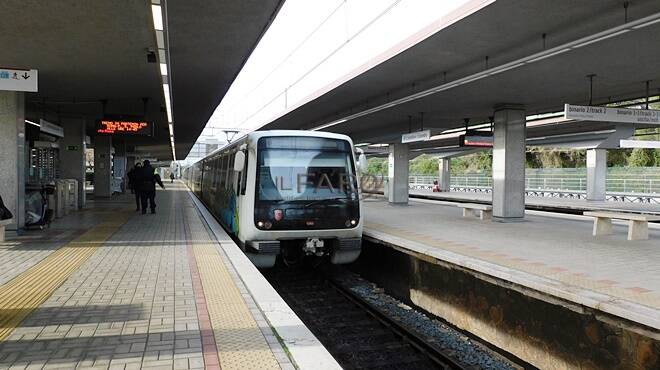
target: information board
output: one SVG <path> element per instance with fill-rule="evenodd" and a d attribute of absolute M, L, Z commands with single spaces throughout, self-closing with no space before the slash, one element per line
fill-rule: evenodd
<path fill-rule="evenodd" d="M 464 147 L 493 147 L 493 136 L 492 132 L 477 131 L 469 130 L 464 134 L 459 136 L 459 146 Z"/>
<path fill-rule="evenodd" d="M 130 135 L 149 136 L 153 136 L 153 124 L 147 121 L 121 120 L 102 119 L 102 120 L 97 121 L 97 133 L 101 134 L 120 135 Z"/>

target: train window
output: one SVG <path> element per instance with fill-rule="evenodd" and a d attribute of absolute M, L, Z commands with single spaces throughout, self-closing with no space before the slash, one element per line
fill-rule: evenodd
<path fill-rule="evenodd" d="M 222 157 L 217 157 L 215 160 L 215 167 L 213 170 L 213 174 L 215 177 L 215 185 L 216 189 L 221 189 L 222 187 L 222 179 L 220 176 L 220 171 L 222 171 Z"/>
<path fill-rule="evenodd" d="M 335 199 L 357 199 L 357 186 L 350 144 L 344 140 L 308 137 L 270 137 L 259 140 L 259 150 L 257 166 L 257 184 L 256 195 L 257 201 L 301 201 Z"/>
<path fill-rule="evenodd" d="M 228 153 L 227 157 L 227 161 L 226 182 L 226 186 L 225 186 L 227 189 L 231 189 L 233 184 L 234 175 L 235 175 L 233 170 L 234 160 L 234 153 Z"/>
<path fill-rule="evenodd" d="M 227 164 L 226 155 L 221 158 L 220 167 L 219 165 L 220 169 L 218 173 L 219 177 L 219 186 L 221 189 L 225 187 L 226 174 L 227 170 Z"/>
<path fill-rule="evenodd" d="M 250 154 L 246 152 L 244 169 L 240 174 L 240 184 L 241 182 L 240 192 L 241 196 L 246 194 L 247 180 L 247 174 L 249 170 L 249 162 Z"/>

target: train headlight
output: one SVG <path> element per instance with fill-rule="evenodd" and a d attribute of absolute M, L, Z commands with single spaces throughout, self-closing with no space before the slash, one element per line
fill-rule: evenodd
<path fill-rule="evenodd" d="M 357 220 L 353 219 L 354 220 L 348 220 L 345 222 L 345 226 L 348 228 L 349 227 L 355 227 L 353 226 L 357 225 Z"/>
<path fill-rule="evenodd" d="M 258 221 L 257 224 L 257 225 L 259 228 L 263 228 L 264 227 L 264 223 L 262 221 Z"/>

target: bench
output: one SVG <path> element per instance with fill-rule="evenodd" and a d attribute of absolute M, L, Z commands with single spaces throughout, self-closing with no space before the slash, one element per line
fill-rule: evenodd
<path fill-rule="evenodd" d="M 463 209 L 463 217 L 477 216 L 477 211 L 479 212 L 478 215 L 481 220 L 487 220 L 492 218 L 492 206 L 483 204 L 467 203 L 457 203 L 456 206 Z"/>
<path fill-rule="evenodd" d="M 588 212 L 584 212 L 582 215 L 594 217 L 593 236 L 608 235 L 613 234 L 612 224 L 611 220 L 613 219 L 628 220 L 628 235 L 627 239 L 630 241 L 637 240 L 648 240 L 648 221 L 660 221 L 660 216 L 647 215 L 641 214 L 598 211 L 590 211 Z"/>
<path fill-rule="evenodd" d="M 8 219 L 4 220 L 0 220 L 0 242 L 4 242 L 5 240 L 5 227 L 13 222 L 13 219 Z"/>

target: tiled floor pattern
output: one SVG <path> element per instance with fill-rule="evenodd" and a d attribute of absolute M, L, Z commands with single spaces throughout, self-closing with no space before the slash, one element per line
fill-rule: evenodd
<path fill-rule="evenodd" d="M 5 339 L 20 323 L 46 300 L 54 291 L 94 253 L 99 246 L 126 222 L 128 218 L 125 214 L 119 214 L 115 220 L 106 222 L 93 228 L 17 276 L 13 279 L 0 287 L 0 340 Z"/>
<path fill-rule="evenodd" d="M 194 221 L 199 217 L 191 204 L 187 204 L 185 225 L 190 231 L 190 238 L 196 241 L 192 246 L 195 260 L 200 272 L 201 281 L 206 299 L 206 303 L 219 353 L 220 366 L 224 369 L 279 369 L 280 365 L 274 356 L 269 345 L 256 322 L 226 266 L 216 246 L 212 241 L 202 222 L 187 222 Z"/>
<path fill-rule="evenodd" d="M 73 368 L 112 369 L 160 368 L 169 369 L 201 369 L 206 367 L 195 288 L 187 248 L 189 243 L 197 256 L 200 287 L 206 295 L 209 318 L 214 330 L 214 337 L 221 346 L 216 347 L 223 368 L 251 366 L 262 368 L 294 368 L 243 286 L 236 287 L 240 280 L 219 250 L 194 209 L 188 194 L 175 186 L 168 186 L 174 191 L 158 192 L 159 209 L 156 215 L 134 215 L 106 241 L 95 243 L 93 251 L 45 301 L 34 310 L 0 345 L 0 368 L 69 369 Z M 90 246 L 75 240 L 32 266 L 49 265 L 66 266 L 70 261 L 46 262 L 68 247 L 83 252 Z M 106 202 L 95 216 L 113 219 L 115 223 L 128 206 Z M 3 290 L 19 278 L 14 279 L 0 286 Z M 184 228 L 184 220 L 190 227 L 189 233 Z M 257 354 L 267 360 L 256 359 Z M 244 341 L 238 345 L 237 338 Z"/>

